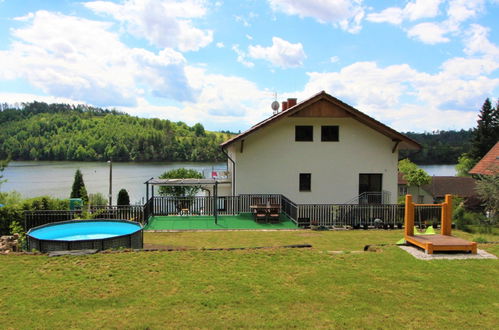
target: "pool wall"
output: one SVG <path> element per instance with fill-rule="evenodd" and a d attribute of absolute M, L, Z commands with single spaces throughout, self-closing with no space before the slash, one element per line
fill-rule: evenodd
<path fill-rule="evenodd" d="M 93 249 L 102 250 L 120 248 L 143 249 L 143 229 L 140 224 L 126 220 L 93 219 L 91 220 L 74 220 L 51 223 L 33 228 L 27 233 L 28 245 L 29 251 L 34 249 L 43 252 L 69 250 L 76 250 Z M 81 223 L 84 222 L 120 222 L 138 224 L 139 226 L 137 231 L 129 234 L 99 239 L 78 240 L 68 241 L 57 240 L 39 239 L 30 235 L 30 232 L 37 229 L 71 223 Z"/>

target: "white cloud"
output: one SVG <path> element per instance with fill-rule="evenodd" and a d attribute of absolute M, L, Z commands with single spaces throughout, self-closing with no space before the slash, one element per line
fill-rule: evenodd
<path fill-rule="evenodd" d="M 439 7 L 443 0 L 415 0 L 417 1 L 412 1 L 408 3 L 404 8 L 404 15 L 411 21 L 412 21 L 424 18 L 432 18 L 438 15 L 439 11 Z"/>
<path fill-rule="evenodd" d="M 439 7 L 442 1 L 443 0 L 417 0 L 408 2 L 404 8 L 396 7 L 390 7 L 385 9 L 378 13 L 372 13 L 368 15 L 366 19 L 369 21 L 379 23 L 385 22 L 396 25 L 400 24 L 405 20 L 413 21 L 424 18 L 432 18 L 438 15 L 439 11 Z"/>
<path fill-rule="evenodd" d="M 434 44 L 448 42 L 450 41 L 448 35 L 460 35 L 463 23 L 468 20 L 476 17 L 485 10 L 485 0 L 449 0 L 446 11 L 446 19 L 434 22 L 424 22 L 411 27 L 407 29 L 408 36 L 428 44 Z M 396 7 L 390 7 L 385 9 L 378 13 L 371 13 L 365 18 L 369 21 L 378 23 L 385 22 L 397 25 L 401 25 L 405 21 L 413 21 L 425 18 L 432 18 L 437 17 L 440 13 L 440 6 L 443 0 L 416 0 L 407 3 L 404 8 Z"/>
<path fill-rule="evenodd" d="M 217 42 L 216 45 L 217 48 L 224 48 L 225 46 L 223 42 Z"/>
<path fill-rule="evenodd" d="M 471 55 L 482 54 L 496 59 L 496 61 L 499 61 L 499 47 L 488 40 L 489 29 L 480 25 L 476 24 L 472 24 L 466 33 L 465 42 L 466 46 L 464 50 L 466 54 Z"/>
<path fill-rule="evenodd" d="M 433 44 L 449 42 L 451 40 L 443 35 L 449 31 L 440 25 L 435 23 L 431 23 L 427 22 L 428 23 L 421 23 L 416 25 L 407 31 L 408 36 L 413 38 L 418 39 L 424 43 L 429 44 Z"/>
<path fill-rule="evenodd" d="M 297 15 L 302 18 L 307 17 L 313 18 L 321 23 L 329 23 L 344 30 L 353 33 L 358 33 L 361 29 L 361 22 L 364 16 L 364 9 L 362 5 L 362 0 L 310 0 L 306 1 L 286 0 L 268 0 L 272 9 L 290 15 Z"/>
<path fill-rule="evenodd" d="M 238 62 L 249 68 L 253 67 L 254 65 L 255 64 L 251 62 L 246 60 L 247 56 L 247 54 L 243 51 L 239 49 L 239 45 L 237 44 L 236 44 L 232 46 L 232 50 L 237 54 L 237 62 Z"/>
<path fill-rule="evenodd" d="M 303 61 L 306 59 L 306 55 L 304 51 L 301 43 L 293 44 L 287 41 L 277 37 L 272 37 L 272 46 L 268 47 L 263 47 L 259 45 L 255 46 L 249 46 L 248 51 L 249 56 L 255 59 L 263 59 L 269 61 L 272 65 L 284 68 L 298 67 L 303 65 Z"/>
<path fill-rule="evenodd" d="M 337 56 L 333 56 L 329 58 L 330 62 L 331 63 L 335 63 L 339 61 L 341 59 Z"/>
<path fill-rule="evenodd" d="M 111 24 L 43 11 L 39 11 L 34 14 L 33 20 L 24 27 L 12 31 L 12 35 L 15 39 L 8 50 L 0 51 L 0 77 L 7 79 L 23 78 L 32 85 L 46 93 L 54 96 L 80 100 L 99 106 L 133 105 L 136 101 L 136 95 L 143 92 L 137 86 L 144 83 L 154 95 L 173 98 L 177 100 L 186 100 L 194 98 L 195 92 L 187 82 L 184 71 L 185 60 L 181 54 L 167 48 L 157 54 L 145 50 L 128 48 L 118 39 L 117 35 L 109 31 Z"/>
<path fill-rule="evenodd" d="M 381 23 L 386 22 L 391 24 L 398 25 L 402 23 L 403 19 L 403 11 L 401 8 L 395 7 L 390 7 L 385 9 L 378 13 L 372 13 L 367 15 L 366 20 L 377 23 Z"/>
<path fill-rule="evenodd" d="M 345 67 L 339 71 L 326 73 L 312 72 L 308 73 L 309 79 L 303 92 L 298 95 L 304 98 L 324 90 L 397 129 L 419 131 L 438 129 L 469 128 L 474 126 L 477 112 L 486 97 L 490 97 L 499 86 L 499 79 L 484 76 L 498 67 L 498 63 L 485 58 L 477 59 L 454 58 L 443 63 L 439 72 L 432 74 L 417 71 L 406 64 L 380 67 L 375 62 L 358 62 Z"/>
<path fill-rule="evenodd" d="M 201 18 L 206 14 L 207 9 L 203 1 L 199 0 L 181 0 L 177 1 L 173 0 L 166 1 L 154 0 L 127 0 L 122 5 L 107 1 L 96 1 L 83 3 L 83 5 L 95 12 L 109 15 L 123 24 L 128 32 L 138 37 L 142 37 L 146 39 L 151 43 L 159 47 L 172 48 L 176 48 L 182 51 L 196 51 L 206 46 L 212 42 L 214 33 L 210 30 L 204 30 L 197 28 L 193 25 L 192 19 Z"/>

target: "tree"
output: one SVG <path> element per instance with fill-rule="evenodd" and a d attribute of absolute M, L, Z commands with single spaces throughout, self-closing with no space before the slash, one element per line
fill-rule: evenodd
<path fill-rule="evenodd" d="M 478 161 L 492 148 L 499 139 L 499 102 L 497 103 L 495 108 L 493 108 L 489 99 L 486 99 L 482 107 L 477 123 L 477 127 L 473 130 L 472 145 L 470 155 L 474 160 Z"/>
<path fill-rule="evenodd" d="M 82 198 L 82 199 L 85 203 L 88 202 L 88 196 L 86 188 L 83 180 L 83 176 L 80 170 L 78 168 L 75 173 L 74 180 L 71 193 L 70 198 Z"/>
<path fill-rule="evenodd" d="M 107 205 L 108 202 L 105 196 L 101 193 L 96 193 L 94 194 L 89 194 L 89 205 L 94 206 L 98 206 Z"/>
<path fill-rule="evenodd" d="M 0 187 L 2 183 L 6 181 L 7 180 L 2 180 L 3 176 L 3 174 L 2 174 L 4 170 L 7 166 L 9 162 L 8 160 L 0 160 Z"/>
<path fill-rule="evenodd" d="M 496 219 L 499 215 L 499 173 L 494 175 L 486 175 L 480 176 L 480 180 L 478 180 L 476 186 L 476 190 L 482 201 L 485 208 L 489 213 L 492 220 L 498 220 Z"/>
<path fill-rule="evenodd" d="M 175 186 L 169 187 L 161 186 L 159 189 L 159 194 L 164 196 L 187 197 L 193 197 L 200 190 L 200 186 Z M 168 171 L 162 174 L 159 178 L 164 179 L 197 178 L 203 178 L 203 174 L 192 169 L 179 168 L 172 170 Z"/>
<path fill-rule="evenodd" d="M 117 205 L 119 206 L 123 206 L 130 205 L 130 200 L 129 195 L 126 189 L 121 189 L 118 194 L 117 201 Z"/>
<path fill-rule="evenodd" d="M 471 157 L 468 153 L 463 153 L 458 159 L 458 163 L 455 167 L 457 172 L 457 176 L 462 177 L 470 176 L 469 172 L 477 162 L 476 160 Z"/>
<path fill-rule="evenodd" d="M 431 183 L 431 177 L 422 169 L 408 159 L 404 159 L 399 161 L 398 168 L 400 172 L 404 174 L 404 178 L 407 182 L 409 186 L 417 186 L 418 190 L 418 196 L 420 193 L 420 186 Z"/>

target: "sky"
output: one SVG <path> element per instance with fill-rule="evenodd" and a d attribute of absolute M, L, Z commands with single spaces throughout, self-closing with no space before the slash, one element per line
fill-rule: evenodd
<path fill-rule="evenodd" d="M 499 86 L 499 0 L 392 0 L 225 0 L 215 1 L 193 0 L 52 1 L 34 0 L 0 0 L 0 102 L 12 104 L 37 100 L 49 103 L 83 103 L 104 108 L 121 110 L 135 116 L 183 121 L 191 125 L 200 122 L 209 130 L 243 131 L 272 114 L 271 103 L 294 97 L 300 102 L 324 90 L 335 97 L 399 131 L 426 132 L 475 128 L 478 113 L 486 97 L 496 103 Z"/>

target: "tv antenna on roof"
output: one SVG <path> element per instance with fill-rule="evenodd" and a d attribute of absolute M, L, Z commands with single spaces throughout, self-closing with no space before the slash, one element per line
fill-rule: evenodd
<path fill-rule="evenodd" d="M 278 93 L 274 92 L 274 100 L 271 104 L 271 108 L 273 109 L 273 113 L 274 115 L 278 113 L 279 107 L 279 102 L 277 100 L 277 94 Z"/>

